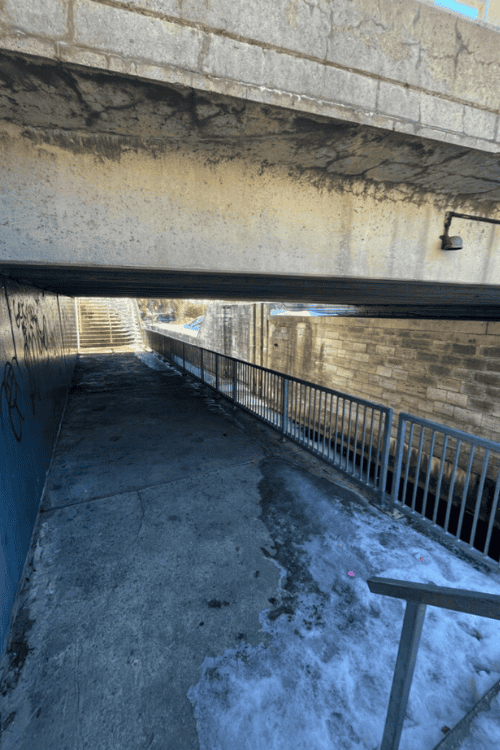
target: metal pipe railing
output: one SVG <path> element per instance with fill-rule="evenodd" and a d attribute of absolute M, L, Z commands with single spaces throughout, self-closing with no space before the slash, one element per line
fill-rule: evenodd
<path fill-rule="evenodd" d="M 164 334 L 147 330 L 149 345 L 186 371 L 201 380 L 244 410 L 248 411 L 280 432 L 283 439 L 288 438 L 351 476 L 354 480 L 375 490 L 382 505 L 386 485 L 393 412 L 391 408 L 356 397 L 220 353 L 190 344 Z M 338 420 L 332 425 L 334 403 L 338 412 L 342 401 L 342 426 Z"/>
<path fill-rule="evenodd" d="M 80 317 L 80 310 L 79 308 L 80 304 L 78 299 L 74 298 L 75 305 L 76 323 L 77 345 L 77 351 L 79 351 L 80 347 L 80 328 L 81 324 Z"/>
<path fill-rule="evenodd" d="M 402 412 L 399 418 L 394 461 L 390 454 L 393 413 L 392 409 L 251 363 L 180 341 L 163 334 L 147 331 L 149 346 L 195 376 L 240 407 L 278 430 L 283 437 L 297 443 L 375 493 L 381 507 L 388 498 L 390 512 L 396 504 L 399 511 L 432 525 L 434 532 L 452 542 L 467 555 L 493 569 L 498 570 L 499 562 L 488 557 L 500 494 L 500 444 Z M 489 517 L 484 549 L 481 553 L 474 545 L 481 506 L 481 494 L 486 495 Z M 473 507 L 472 535 L 467 543 L 460 538 L 466 510 L 470 500 L 472 476 L 476 476 L 477 497 Z M 444 529 L 438 525 L 439 496 L 436 499 L 432 520 L 425 517 L 432 494 L 444 489 L 448 496 Z M 460 490 L 462 494 L 458 523 L 454 537 L 448 530 L 452 523 L 451 505 L 456 503 Z M 390 459 L 392 471 L 392 491 L 389 499 L 386 491 Z M 457 444 L 449 462 L 446 454 L 454 440 Z M 486 450 L 482 465 L 474 471 L 482 450 Z M 460 452 L 468 444 L 470 449 L 468 461 Z M 422 507 L 417 510 L 416 504 L 423 486 Z M 498 464 L 498 475 L 492 477 L 495 459 Z M 234 381 L 233 361 L 236 363 L 236 389 Z M 406 505 L 407 494 L 411 496 L 411 508 Z M 412 422 L 407 440 L 407 420 Z"/>
<path fill-rule="evenodd" d="M 407 600 L 406 608 L 389 701 L 382 742 L 380 750 L 398 750 L 423 626 L 427 606 L 433 606 L 480 616 L 500 620 L 500 596 L 486 593 L 445 587 L 439 587 L 433 584 L 423 584 L 379 577 L 372 577 L 366 581 L 371 593 Z"/>
<path fill-rule="evenodd" d="M 473 556 L 484 561 L 488 556 L 500 495 L 500 444 L 441 424 L 405 413 L 400 413 L 399 420 L 390 508 L 396 506 L 404 513 L 419 517 L 423 522 L 431 523 L 437 532 L 448 537 L 453 536 L 456 545 L 466 547 Z M 479 517 L 484 505 L 483 515 L 488 524 L 483 552 L 479 552 L 475 546 Z M 465 510 L 467 506 L 473 515 L 472 526 L 468 543 L 462 539 Z M 454 533 L 450 532 L 452 509 L 459 506 L 459 515 Z M 443 501 L 447 502 L 443 527 L 436 522 L 440 508 L 444 512 Z M 410 482 L 414 484 L 410 508 L 405 503 Z M 428 502 L 434 496 L 432 520 L 426 517 Z M 420 487 L 422 508 L 417 511 L 416 504 Z M 420 433 L 417 446 L 413 447 L 416 426 Z M 407 428 L 409 422 L 410 426 L 409 435 Z M 429 433 L 426 439 L 425 432 Z"/>

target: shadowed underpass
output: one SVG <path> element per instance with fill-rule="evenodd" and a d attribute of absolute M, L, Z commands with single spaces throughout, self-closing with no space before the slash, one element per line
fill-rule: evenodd
<path fill-rule="evenodd" d="M 33 534 L 26 579 L 21 583 L 1 674 L 0 750 L 156 748 L 178 750 L 280 747 L 293 729 L 298 749 L 310 738 L 316 748 L 375 748 L 381 737 L 404 606 L 366 593 L 369 575 L 396 574 L 405 580 L 433 580 L 496 592 L 500 579 L 410 528 L 406 520 L 397 522 L 378 511 L 337 472 L 245 414 L 214 398 L 212 391 L 164 364 L 155 353 L 126 350 L 79 355 L 64 419 Z M 451 656 L 439 652 L 442 671 L 451 673 L 449 690 L 460 691 L 457 700 L 446 700 L 439 716 L 421 714 L 420 698 L 428 689 L 428 642 L 423 642 L 417 671 L 401 748 L 430 747 L 471 708 L 485 684 L 458 690 L 472 667 L 492 668 L 486 649 L 495 625 L 483 619 L 480 624 L 481 639 L 472 636 L 467 614 L 450 623 L 461 642 Z M 278 681 L 272 700 L 264 695 L 271 673 Z M 437 609 L 428 626 L 436 628 L 449 614 Z M 374 637 L 380 643 L 381 665 L 372 654 Z M 321 655 L 319 672 L 309 648 Z"/>

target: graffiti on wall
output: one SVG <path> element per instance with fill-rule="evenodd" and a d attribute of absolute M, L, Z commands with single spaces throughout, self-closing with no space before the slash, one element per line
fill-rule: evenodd
<path fill-rule="evenodd" d="M 47 320 L 41 309 L 43 296 L 37 293 L 28 303 L 14 299 L 10 307 L 8 295 L 6 294 L 10 318 L 14 355 L 5 363 L 0 388 L 0 418 L 2 429 L 10 423 L 10 429 L 17 442 L 21 442 L 23 434 L 23 424 L 25 420 L 25 413 L 23 408 L 26 378 L 34 416 L 36 411 L 36 401 L 42 398 L 41 387 L 42 379 L 37 376 L 39 370 L 49 358 L 49 352 L 54 350 L 55 334 L 49 335 Z M 22 332 L 23 357 L 20 364 L 16 346 L 15 327 Z"/>
<path fill-rule="evenodd" d="M 36 399 L 40 400 L 42 396 L 39 385 L 41 381 L 37 376 L 37 370 L 49 356 L 49 346 L 53 343 L 49 339 L 45 314 L 40 315 L 37 309 L 40 305 L 40 298 L 38 294 L 35 298 L 35 305 L 19 301 L 14 301 L 14 320 L 17 327 L 22 331 L 23 343 L 24 363 L 27 369 L 29 385 L 29 392 L 34 415 L 36 410 Z"/>
<path fill-rule="evenodd" d="M 13 356 L 10 361 L 5 364 L 3 377 L 0 389 L 0 399 L 1 405 L 0 416 L 3 430 L 4 426 L 4 406 L 8 414 L 12 432 L 18 442 L 22 440 L 22 424 L 25 419 L 22 409 L 22 385 L 23 381 L 22 372 L 19 366 L 16 356 Z"/>

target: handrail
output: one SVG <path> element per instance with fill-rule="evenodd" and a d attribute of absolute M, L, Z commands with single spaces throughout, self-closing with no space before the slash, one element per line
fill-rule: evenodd
<path fill-rule="evenodd" d="M 283 440 L 288 438 L 376 492 L 380 506 L 386 499 L 385 495 L 393 414 L 392 408 L 379 404 L 227 355 L 148 329 L 144 329 L 150 346 L 182 369 L 218 392 L 224 397 L 280 432 Z"/>
<path fill-rule="evenodd" d="M 272 373 L 285 378 L 290 381 L 307 386 L 313 386 L 316 390 L 348 398 L 353 401 L 362 405 L 375 406 L 387 412 L 390 408 L 372 401 L 370 401 L 354 395 L 344 393 L 300 378 L 290 375 L 244 360 L 219 352 L 202 347 L 196 344 L 172 337 L 163 332 L 153 331 L 167 338 L 191 346 L 235 363 L 240 363 L 250 366 L 254 369 L 268 373 Z"/>
<path fill-rule="evenodd" d="M 431 584 L 422 584 L 375 576 L 366 581 L 371 593 L 407 600 L 405 613 L 391 690 L 383 736 L 380 750 L 398 750 L 420 641 L 421 634 L 427 606 L 433 606 L 480 616 L 500 620 L 500 595 L 438 586 Z"/>
<path fill-rule="evenodd" d="M 492 538 L 493 529 L 500 497 L 500 465 L 497 471 L 490 460 L 493 456 L 500 463 L 500 443 L 452 428 L 430 420 L 402 412 L 399 416 L 390 507 L 391 513 L 395 506 L 405 514 L 419 517 L 424 523 L 431 523 L 438 535 L 453 536 L 449 531 L 452 505 L 460 497 L 460 515 L 453 535 L 456 546 L 464 548 L 474 557 L 486 562 Z M 483 503 L 483 495 L 487 490 L 492 496 L 487 532 L 483 552 L 475 551 L 474 544 L 480 511 Z M 466 505 L 472 501 L 475 494 L 473 521 L 469 541 L 465 542 L 460 538 Z M 442 530 L 436 522 L 443 491 L 447 492 L 446 515 Z M 434 508 L 432 520 L 425 516 L 430 493 L 435 495 Z M 414 483 L 411 507 L 405 506 L 405 495 L 410 481 Z M 424 485 L 421 510 L 416 510 L 417 491 L 420 482 Z M 449 487 L 444 486 L 444 473 L 446 463 L 452 469 Z M 476 448 L 484 449 L 480 470 L 473 471 L 473 463 L 481 461 Z M 440 455 L 435 456 L 436 436 L 443 436 Z M 432 471 L 438 486 L 430 492 Z M 467 449 L 468 453 L 466 470 L 459 467 L 459 460 L 462 453 L 462 467 L 465 462 Z M 429 433 L 428 445 L 424 444 L 424 431 Z M 470 481 L 473 473 L 478 479 L 477 485 Z M 449 444 L 449 438 L 456 441 L 455 447 Z M 406 444 L 407 422 L 410 427 Z M 463 484 L 460 494 L 455 488 Z M 419 436 L 415 432 L 415 426 L 419 426 Z M 406 464 L 403 472 L 403 463 L 406 457 Z M 458 477 L 459 469 L 462 473 L 462 478 Z M 410 467 L 414 472 L 414 477 L 410 473 Z"/>
<path fill-rule="evenodd" d="M 77 352 L 80 348 L 80 324 L 81 326 L 80 319 L 80 303 L 79 299 L 75 297 L 74 299 L 76 318 L 76 323 L 77 345 Z"/>
<path fill-rule="evenodd" d="M 163 333 L 145 329 L 145 335 L 150 346 L 173 363 L 256 417 L 281 432 L 283 440 L 290 439 L 376 493 L 376 498 L 380 507 L 392 514 L 394 507 L 424 525 L 431 525 L 433 534 L 454 545 L 469 557 L 496 571 L 500 564 L 488 554 L 495 541 L 497 508 L 500 504 L 500 471 L 492 478 L 496 460 L 500 461 L 500 444 L 450 427 L 405 413 L 400 413 L 392 473 L 392 492 L 390 496 L 385 492 L 389 470 L 393 410 L 388 407 L 224 354 L 189 343 Z M 470 480 L 475 477 L 474 452 L 476 448 L 485 450 L 485 457 L 475 485 Z M 487 515 L 486 541 L 481 550 L 473 545 L 486 528 L 478 524 L 481 508 Z M 468 443 L 472 446 L 465 472 L 459 465 L 460 449 Z M 464 512 L 469 506 L 469 484 L 477 495 L 472 520 Z M 447 439 L 459 441 L 452 461 L 446 461 Z M 421 508 L 416 509 L 417 500 L 421 470 L 426 475 Z M 441 488 L 447 490 L 446 519 L 437 523 L 438 510 L 443 511 Z M 433 454 L 439 432 L 445 435 L 440 457 Z M 423 428 L 416 449 L 412 447 L 415 424 Z M 436 496 L 432 520 L 426 517 L 428 499 Z M 424 443 L 423 429 L 431 430 L 430 451 Z M 455 490 L 462 481 L 463 489 L 459 512 Z M 406 505 L 407 493 L 414 479 L 411 507 Z M 405 445 L 406 421 L 411 421 L 409 444 Z M 444 462 L 451 471 L 451 479 L 444 478 Z M 470 537 L 465 542 L 469 521 L 473 523 Z M 431 478 L 437 479 L 437 488 L 432 487 Z M 398 498 L 403 478 L 402 499 Z M 410 463 L 416 476 L 410 476 Z M 407 457 L 404 475 L 401 468 Z M 456 522 L 456 531 L 449 532 Z"/>

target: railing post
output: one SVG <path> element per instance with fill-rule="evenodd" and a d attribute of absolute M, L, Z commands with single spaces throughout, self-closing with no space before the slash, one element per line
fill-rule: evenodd
<path fill-rule="evenodd" d="M 204 374 L 203 355 L 203 349 L 200 349 L 200 378 L 203 383 L 204 381 Z"/>
<path fill-rule="evenodd" d="M 80 326 L 79 304 L 79 299 L 76 298 L 74 299 L 75 303 L 76 325 L 77 341 L 77 351 L 79 351 L 80 347 L 80 330 L 79 332 Z"/>
<path fill-rule="evenodd" d="M 385 425 L 385 430 L 381 462 L 380 487 L 380 505 L 382 506 L 385 495 L 390 448 L 390 443 L 392 431 L 393 415 L 393 409 L 391 407 L 386 414 Z"/>
<path fill-rule="evenodd" d="M 107 311 L 108 323 L 110 335 L 110 345 L 112 348 L 113 344 L 112 328 L 111 324 L 110 311 L 109 301 L 108 299 L 106 303 Z"/>
<path fill-rule="evenodd" d="M 282 398 L 283 402 L 282 407 L 282 442 L 285 442 L 286 438 L 285 437 L 288 431 L 288 379 L 284 377 L 282 380 Z"/>
<path fill-rule="evenodd" d="M 401 414 L 399 418 L 397 440 L 393 478 L 393 483 L 391 495 L 390 512 L 392 512 L 399 493 L 399 485 L 401 477 L 401 471 L 404 448 L 404 441 L 406 429 L 406 423 Z"/>
<path fill-rule="evenodd" d="M 237 408 L 237 363 L 236 359 L 233 359 L 233 409 L 236 410 Z"/>
<path fill-rule="evenodd" d="M 219 366 L 218 368 L 219 362 L 219 357 L 218 353 L 215 353 L 215 383 L 217 393 L 219 390 L 219 372 L 218 374 Z"/>
<path fill-rule="evenodd" d="M 427 605 L 411 601 L 407 601 L 405 614 L 392 686 L 384 731 L 380 750 L 398 750 L 417 656 L 424 619 Z"/>

